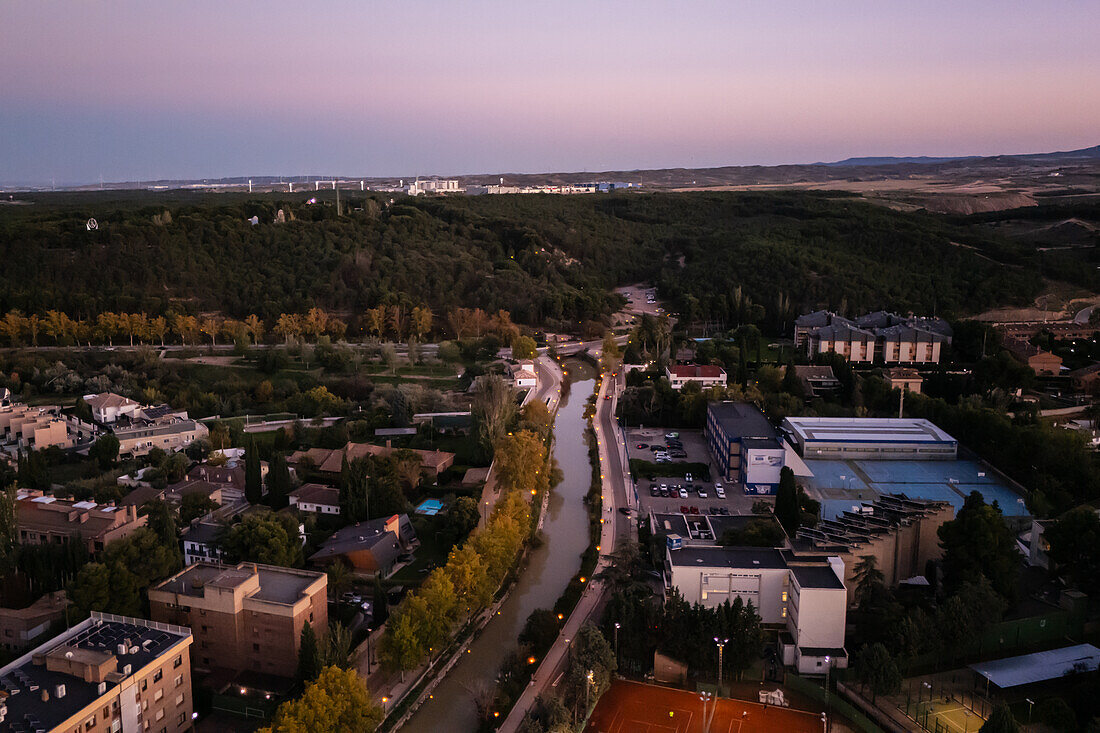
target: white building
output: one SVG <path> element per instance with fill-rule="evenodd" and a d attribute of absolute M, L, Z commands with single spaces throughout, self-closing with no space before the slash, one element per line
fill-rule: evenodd
<path fill-rule="evenodd" d="M 518 390 L 537 388 L 538 380 L 533 361 L 525 360 L 520 362 L 511 368 L 514 387 Z"/>
<path fill-rule="evenodd" d="M 196 520 L 183 530 L 182 535 L 185 565 L 208 561 L 221 562 L 224 558 L 224 554 L 217 540 L 223 528 L 221 524 L 200 520 Z"/>
<path fill-rule="evenodd" d="M 680 546 L 666 548 L 665 579 L 666 593 L 676 588 L 689 604 L 698 603 L 712 609 L 739 596 L 745 604 L 752 603 L 763 625 L 780 628 L 780 651 L 784 664 L 796 667 L 800 673 L 824 673 L 826 667 L 847 668 L 847 654 L 844 644 L 847 604 L 847 593 L 843 582 L 844 564 L 840 558 L 797 558 L 789 551 L 767 548 Z"/>
<path fill-rule="evenodd" d="M 896 418 L 853 418 L 789 417 L 784 420 L 783 427 L 803 458 L 856 460 L 879 459 L 908 460 L 953 460 L 957 458 L 958 443 L 954 438 L 926 419 Z"/>
<path fill-rule="evenodd" d="M 115 423 L 121 416 L 134 416 L 142 407 L 140 403 L 120 395 L 108 392 L 106 393 L 83 395 L 84 402 L 90 407 L 93 419 L 97 422 L 104 424 Z"/>
<path fill-rule="evenodd" d="M 666 375 L 673 390 L 680 390 L 685 385 L 691 382 L 698 383 L 703 389 L 715 386 L 725 387 L 727 383 L 727 374 L 722 367 L 710 365 L 671 365 L 666 367 Z"/>
<path fill-rule="evenodd" d="M 289 505 L 300 511 L 335 516 L 340 515 L 339 490 L 338 489 L 314 483 L 306 483 L 288 494 Z"/>
<path fill-rule="evenodd" d="M 410 183 L 405 188 L 405 192 L 412 196 L 428 193 L 457 193 L 461 191 L 458 179 L 430 179 L 422 180 L 418 179 Z"/>

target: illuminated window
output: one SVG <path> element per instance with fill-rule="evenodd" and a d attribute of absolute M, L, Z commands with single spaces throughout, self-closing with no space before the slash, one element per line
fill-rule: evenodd
<path fill-rule="evenodd" d="M 788 592 L 783 590 L 782 594 L 781 599 L 783 602 L 787 602 L 788 598 Z"/>

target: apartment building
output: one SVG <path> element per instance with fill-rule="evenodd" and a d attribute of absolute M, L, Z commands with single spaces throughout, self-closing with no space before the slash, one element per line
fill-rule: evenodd
<path fill-rule="evenodd" d="M 721 366 L 679 364 L 681 365 L 671 365 L 666 367 L 666 375 L 672 389 L 679 390 L 689 383 L 697 383 L 703 389 L 715 386 L 727 386 L 727 374 Z"/>
<path fill-rule="evenodd" d="M 151 408 L 131 417 L 119 418 L 110 428 L 120 444 L 119 455 L 124 456 L 139 457 L 148 454 L 155 446 L 167 452 L 175 452 L 184 449 L 196 440 L 206 438 L 209 434 L 208 429 L 201 423 L 188 417 L 186 412 L 173 413 L 161 412 L 161 408 Z"/>
<path fill-rule="evenodd" d="M 42 596 L 29 605 L 19 608 L 0 607 L 0 648 L 8 650 L 20 650 L 49 629 L 51 625 L 64 619 L 65 610 L 69 604 L 64 591 L 56 591 Z"/>
<path fill-rule="evenodd" d="M 291 677 L 295 674 L 301 630 L 307 622 L 320 633 L 327 629 L 327 577 L 325 573 L 249 563 L 232 566 L 198 561 L 148 591 L 151 615 L 155 620 L 189 626 L 196 640 L 195 665 L 205 669 L 219 668 Z"/>
<path fill-rule="evenodd" d="M 20 403 L 10 403 L 0 406 L 0 443 L 10 443 L 23 450 L 40 450 L 53 446 L 65 449 L 71 448 L 91 440 L 98 432 L 95 426 L 63 413 L 59 406 L 30 406 Z"/>
<path fill-rule="evenodd" d="M 953 336 L 951 328 L 943 319 L 912 316 L 905 317 L 885 311 L 869 313 L 854 319 L 845 318 L 830 311 L 821 310 L 796 318 L 794 337 L 796 347 L 804 348 L 808 355 L 835 353 L 855 363 L 913 364 L 939 363 L 943 344 L 950 344 Z"/>
<path fill-rule="evenodd" d="M 13 731 L 71 733 L 175 733 L 192 729 L 193 707 L 189 655 L 192 637 L 188 628 L 144 620 L 92 612 L 91 617 L 0 669 L 0 728 Z"/>
<path fill-rule="evenodd" d="M 99 552 L 111 541 L 124 538 L 146 524 L 146 516 L 139 516 L 136 506 L 100 505 L 93 501 L 76 502 L 43 495 L 38 491 L 20 490 L 15 503 L 16 522 L 20 540 L 24 544 L 42 544 L 66 542 L 75 539 L 84 542 L 90 552 Z"/>
<path fill-rule="evenodd" d="M 838 557 L 821 555 L 800 557 L 789 551 L 771 548 L 702 546 L 684 546 L 669 537 L 665 562 L 665 592 L 678 591 L 690 605 L 696 603 L 712 608 L 737 598 L 753 605 L 763 624 L 780 630 L 780 655 L 784 663 L 805 674 L 822 673 L 826 667 L 847 667 L 847 653 L 844 647 L 847 604 L 847 594 L 844 583 L 844 562 Z"/>

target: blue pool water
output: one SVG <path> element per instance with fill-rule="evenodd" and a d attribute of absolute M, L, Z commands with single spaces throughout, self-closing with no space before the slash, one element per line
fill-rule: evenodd
<path fill-rule="evenodd" d="M 433 516 L 439 513 L 443 506 L 442 501 L 435 499 L 427 499 L 416 507 L 415 512 L 422 515 Z"/>

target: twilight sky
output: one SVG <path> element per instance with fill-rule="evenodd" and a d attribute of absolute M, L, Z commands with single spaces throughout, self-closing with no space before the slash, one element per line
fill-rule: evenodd
<path fill-rule="evenodd" d="M 257 175 L 327 174 L 368 176 L 560 171 L 811 162 L 866 155 L 963 155 L 1072 149 L 1100 144 L 1100 2 L 1044 0 L 782 2 L 599 0 L 540 2 L 477 0 L 336 1 L 314 2 L 195 0 L 169 2 L 0 0 L 0 182 L 77 182 Z"/>

